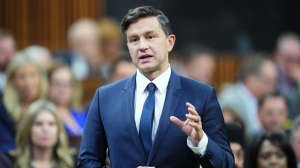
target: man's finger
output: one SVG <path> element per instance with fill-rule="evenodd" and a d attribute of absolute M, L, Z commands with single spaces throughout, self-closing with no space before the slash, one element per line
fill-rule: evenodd
<path fill-rule="evenodd" d="M 172 122 L 181 128 L 183 127 L 184 123 L 184 122 L 180 120 L 176 117 L 175 116 L 171 116 L 170 119 Z"/>
<path fill-rule="evenodd" d="M 193 108 L 194 109 L 196 108 L 191 104 L 192 103 L 186 102 L 186 106 L 189 107 Z"/>

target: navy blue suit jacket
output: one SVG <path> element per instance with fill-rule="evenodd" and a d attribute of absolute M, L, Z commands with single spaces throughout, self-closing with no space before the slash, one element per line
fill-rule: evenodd
<path fill-rule="evenodd" d="M 134 116 L 134 105 L 136 82 L 136 75 L 106 86 L 100 87 L 96 92 L 89 110 L 88 116 L 83 135 L 78 163 L 78 167 L 83 168 L 99 168 L 105 167 L 106 149 L 108 148 L 112 168 L 134 168 L 138 166 L 154 166 L 157 168 L 199 168 L 200 163 L 204 167 L 215 167 L 219 168 L 226 167 L 233 167 L 234 161 L 232 153 L 228 142 L 221 111 L 214 89 L 209 86 L 187 78 L 179 76 L 172 71 L 169 83 L 167 89 L 166 97 L 155 139 L 150 154 L 149 159 L 147 159 L 142 147 L 136 127 Z M 186 119 L 185 114 L 188 113 L 186 105 L 186 101 L 192 103 L 201 117 L 203 129 L 208 137 L 208 143 L 205 155 L 201 158 L 192 151 L 187 145 L 187 137 L 177 125 L 173 124 L 170 120 L 170 116 L 175 116 L 184 122 Z"/>

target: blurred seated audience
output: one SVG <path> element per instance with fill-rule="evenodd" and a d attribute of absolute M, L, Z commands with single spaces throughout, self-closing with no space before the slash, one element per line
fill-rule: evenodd
<path fill-rule="evenodd" d="M 127 77 L 131 76 L 135 74 L 137 70 L 136 66 L 133 63 L 131 57 L 129 53 L 125 51 L 121 52 L 120 52 L 116 59 L 113 63 L 111 69 L 111 76 L 110 83 L 114 82 Z"/>
<path fill-rule="evenodd" d="M 225 128 L 227 133 L 228 141 L 229 141 L 232 152 L 234 155 L 235 164 L 235 168 L 244 168 L 245 152 L 245 145 L 244 132 L 241 128 L 234 124 L 225 124 Z"/>
<path fill-rule="evenodd" d="M 24 114 L 30 104 L 36 100 L 45 98 L 47 92 L 48 86 L 48 82 L 45 74 L 43 69 L 42 69 L 40 64 L 31 59 L 31 57 L 27 55 L 23 52 L 19 52 L 15 54 L 15 55 L 8 66 L 6 71 L 7 79 L 7 84 L 4 93 L 3 98 L 3 102 L 5 107 L 8 112 L 12 117 L 15 123 L 17 124 Z"/>
<path fill-rule="evenodd" d="M 5 107 L 3 103 L 1 101 L 0 106 L 0 145 L 0 153 L 7 154 L 8 154 L 8 152 L 15 149 L 15 144 L 14 142 L 16 129 L 15 127 L 15 123 L 8 112 L 7 112 Z"/>
<path fill-rule="evenodd" d="M 300 168 L 300 115 L 298 116 L 293 120 L 291 130 L 290 142 L 293 149 L 296 155 L 298 166 L 298 168 Z"/>
<path fill-rule="evenodd" d="M 39 63 L 39 64 L 43 66 L 41 67 L 44 68 L 46 72 L 51 65 L 52 63 L 52 55 L 50 51 L 45 47 L 37 45 L 32 45 L 23 49 L 23 52 L 30 57 L 31 57 L 32 60 L 34 60 Z"/>
<path fill-rule="evenodd" d="M 74 22 L 68 29 L 68 42 L 69 48 L 65 51 L 58 52 L 55 58 L 61 60 L 66 63 L 70 66 L 72 71 L 76 78 L 80 80 L 89 77 L 97 77 L 102 78 L 103 69 L 107 68 L 105 65 L 106 61 L 101 52 L 100 43 L 100 38 L 101 34 L 100 30 L 97 26 L 97 22 L 95 20 L 88 18 L 84 18 Z"/>
<path fill-rule="evenodd" d="M 53 104 L 47 101 L 39 100 L 31 104 L 19 125 L 16 137 L 16 143 L 17 147 L 15 153 L 15 159 L 14 163 L 16 168 L 73 168 L 76 164 L 73 158 L 74 151 L 71 150 L 68 145 L 68 139 L 65 131 L 63 127 L 57 110 Z"/>
<path fill-rule="evenodd" d="M 81 111 L 81 86 L 72 73 L 70 68 L 65 63 L 55 62 L 50 68 L 48 72 L 49 89 L 48 94 L 48 100 L 54 103 L 56 106 L 60 116 L 63 122 L 63 124 L 70 138 L 71 137 L 77 137 L 81 138 L 83 131 L 87 115 L 86 111 Z M 77 149 L 79 149 L 79 144 L 71 144 Z M 72 138 L 75 140 L 77 138 Z M 72 143 L 74 142 L 69 142 Z"/>
<path fill-rule="evenodd" d="M 211 85 L 214 75 L 216 64 L 216 60 L 214 54 L 212 50 L 204 46 L 197 44 L 188 44 L 186 48 L 184 54 L 184 71 L 185 75 L 200 82 L 202 82 Z"/>
<path fill-rule="evenodd" d="M 284 93 L 295 87 L 300 81 L 300 40 L 298 35 L 294 33 L 287 33 L 283 34 L 278 38 L 277 43 L 276 50 L 274 55 L 275 61 L 276 62 L 279 76 L 278 82 L 279 90 L 283 93 Z"/>
<path fill-rule="evenodd" d="M 245 129 L 245 126 L 243 122 L 236 114 L 236 112 L 233 112 L 235 111 L 229 108 L 224 107 L 223 109 L 222 107 L 222 113 L 224 118 L 224 122 L 227 124 L 233 124 L 239 127 L 243 130 Z"/>
<path fill-rule="evenodd" d="M 292 120 L 297 116 L 300 115 L 300 84 L 299 82 L 298 85 L 295 87 L 285 92 L 285 94 L 284 94 L 287 101 L 289 113 L 288 117 L 291 121 Z"/>
<path fill-rule="evenodd" d="M 109 78 L 110 78 L 109 69 L 114 60 L 118 58 L 117 57 L 122 50 L 123 46 L 124 44 L 125 46 L 124 36 L 121 31 L 120 26 L 118 21 L 112 18 L 102 18 L 99 22 L 99 26 L 101 34 L 100 41 L 100 45 L 102 46 L 98 46 L 101 48 L 103 57 L 105 57 L 106 62 L 106 66 L 109 67 L 103 70 L 107 70 L 109 71 L 105 72 L 102 73 L 105 80 L 106 80 L 107 83 Z"/>
<path fill-rule="evenodd" d="M 278 92 L 274 92 L 265 95 L 259 100 L 259 104 L 258 115 L 262 128 L 261 132 L 265 132 L 282 133 L 287 139 L 289 135 L 286 131 L 285 126 L 287 122 L 288 111 L 286 101 L 283 95 L 282 95 Z"/>
<path fill-rule="evenodd" d="M 295 155 L 290 145 L 286 139 L 282 134 L 266 132 L 256 139 L 255 140 L 250 149 L 249 162 L 249 167 L 252 168 L 268 168 L 272 167 L 289 168 L 297 168 L 297 164 Z"/>
<path fill-rule="evenodd" d="M 7 30 L 0 28 L 0 101 L 2 98 L 6 82 L 6 76 L 5 71 L 7 67 L 15 52 L 16 48 L 15 40 L 12 34 Z"/>
<path fill-rule="evenodd" d="M 259 132 L 261 128 L 259 120 L 257 115 L 258 107 L 258 101 L 264 94 L 273 92 L 276 88 L 277 75 L 276 68 L 274 62 L 263 54 L 259 54 L 255 55 L 249 55 L 244 61 L 239 72 L 238 81 L 230 86 L 225 88 L 218 94 L 218 98 L 221 108 L 229 108 L 233 110 L 239 118 L 241 118 L 245 126 L 246 135 L 250 142 L 254 135 L 255 135 Z"/>

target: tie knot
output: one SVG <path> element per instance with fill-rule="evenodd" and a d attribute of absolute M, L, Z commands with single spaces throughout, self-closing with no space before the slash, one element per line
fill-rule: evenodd
<path fill-rule="evenodd" d="M 156 87 L 154 83 L 149 83 L 147 86 L 148 91 L 152 93 L 153 92 L 154 93 Z"/>

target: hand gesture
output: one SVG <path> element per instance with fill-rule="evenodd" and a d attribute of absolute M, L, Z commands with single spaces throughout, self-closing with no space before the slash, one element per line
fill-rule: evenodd
<path fill-rule="evenodd" d="M 201 119 L 193 105 L 187 102 L 186 104 L 188 112 L 190 113 L 186 114 L 186 121 L 182 121 L 177 118 L 178 117 L 172 116 L 171 115 L 170 120 L 175 124 L 180 127 L 185 134 L 189 136 L 190 136 L 191 140 L 198 145 L 203 136 L 203 133 Z"/>

